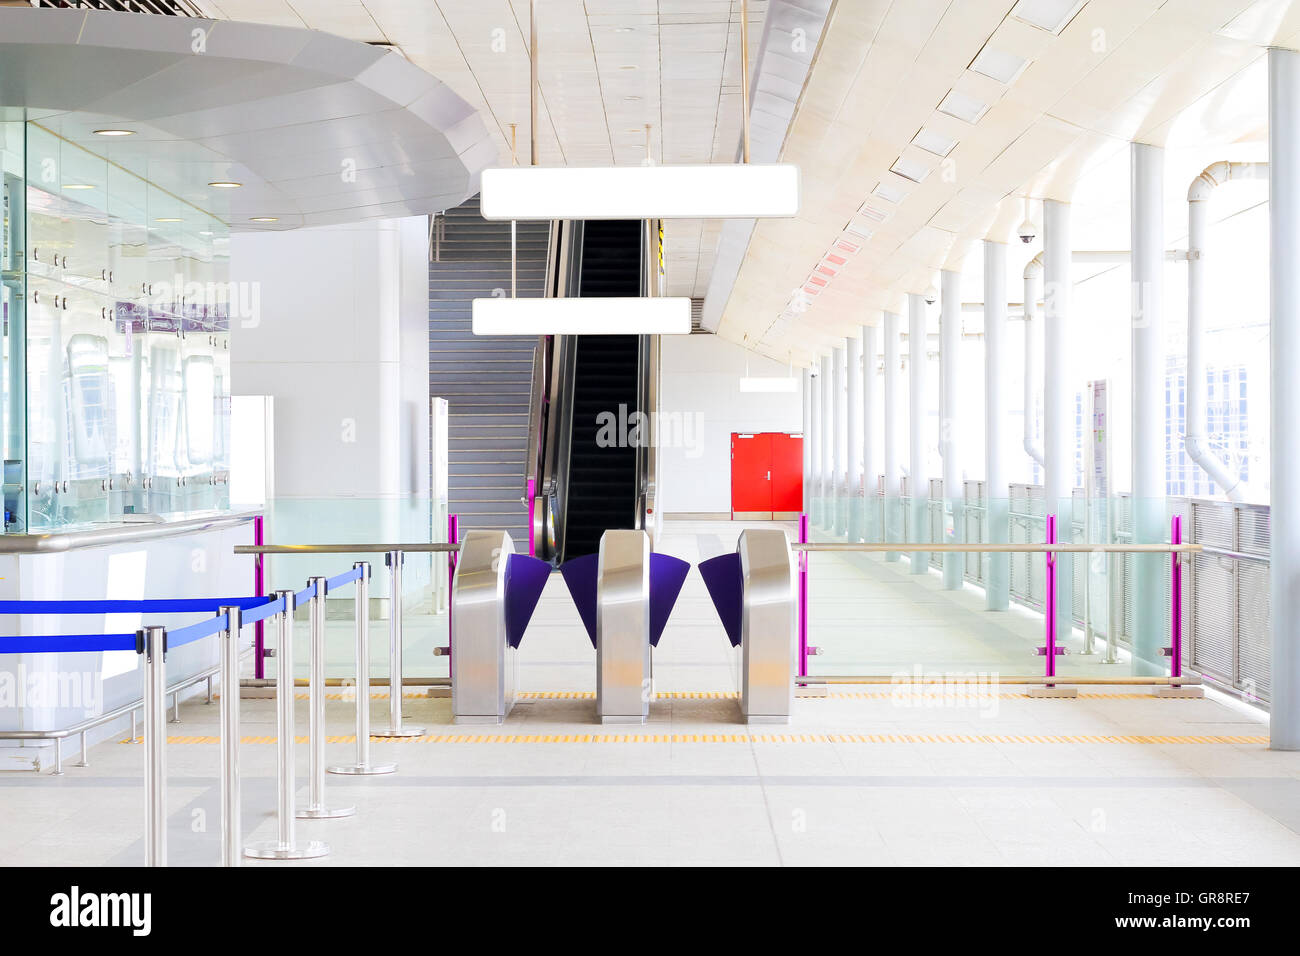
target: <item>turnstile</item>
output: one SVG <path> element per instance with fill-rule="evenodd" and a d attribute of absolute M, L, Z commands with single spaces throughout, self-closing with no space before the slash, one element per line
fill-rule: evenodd
<path fill-rule="evenodd" d="M 698 566 L 732 646 L 740 648 L 741 715 L 749 723 L 788 723 L 792 707 L 796 649 L 796 573 L 789 540 L 784 530 L 746 530 L 740 535 L 736 552 L 711 558 Z"/>
<path fill-rule="evenodd" d="M 503 531 L 470 531 L 462 541 L 452 586 L 452 631 L 450 639 L 453 720 L 457 723 L 502 723 L 515 703 L 516 671 L 516 651 L 551 570 L 548 562 L 514 552 L 511 536 Z"/>

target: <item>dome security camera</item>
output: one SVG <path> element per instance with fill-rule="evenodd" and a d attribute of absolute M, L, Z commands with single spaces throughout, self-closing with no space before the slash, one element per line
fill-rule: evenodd
<path fill-rule="evenodd" d="M 1017 229 L 1018 235 L 1022 243 L 1027 244 L 1031 243 L 1036 237 L 1036 226 L 1032 220 L 1026 218 Z"/>
<path fill-rule="evenodd" d="M 925 291 L 923 295 L 925 303 L 928 305 L 933 305 L 936 301 L 938 297 L 938 292 L 932 284 Z"/>

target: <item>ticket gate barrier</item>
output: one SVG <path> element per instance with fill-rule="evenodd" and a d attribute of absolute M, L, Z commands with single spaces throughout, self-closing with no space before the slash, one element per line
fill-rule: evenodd
<path fill-rule="evenodd" d="M 559 568 L 596 652 L 597 716 L 602 723 L 644 723 L 653 693 L 652 648 L 658 645 L 691 564 L 668 555 L 651 552 L 648 533 L 640 530 L 609 530 L 603 534 L 598 553 L 569 560 Z"/>
<path fill-rule="evenodd" d="M 461 544 L 452 584 L 453 630 L 450 636 L 453 720 L 457 723 L 502 723 L 516 700 L 516 652 L 551 571 L 549 562 L 516 552 L 510 535 L 503 531 L 477 531 L 469 531 Z"/>
<path fill-rule="evenodd" d="M 739 537 L 737 551 L 700 562 L 699 569 L 732 646 L 741 648 L 740 713 L 748 723 L 788 723 L 792 706 L 796 650 L 796 588 L 795 567 L 788 537 L 784 531 L 747 529 Z"/>

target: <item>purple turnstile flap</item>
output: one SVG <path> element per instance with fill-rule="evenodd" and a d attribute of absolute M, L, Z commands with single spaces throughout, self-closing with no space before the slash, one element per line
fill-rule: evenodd
<path fill-rule="evenodd" d="M 584 626 L 595 649 L 596 643 L 596 618 L 598 554 L 590 554 L 568 560 L 560 566 L 560 571 Z"/>
<path fill-rule="evenodd" d="M 508 646 L 518 648 L 552 569 L 548 562 L 526 554 L 510 553 L 507 559 L 505 583 L 505 617 Z"/>
<path fill-rule="evenodd" d="M 697 566 L 718 613 L 727 636 L 733 647 L 741 644 L 742 603 L 743 599 L 743 579 L 739 553 L 733 552 L 720 555 L 702 562 Z"/>
<path fill-rule="evenodd" d="M 690 568 L 690 563 L 675 557 L 658 553 L 650 553 L 649 590 L 650 644 L 657 646 Z"/>

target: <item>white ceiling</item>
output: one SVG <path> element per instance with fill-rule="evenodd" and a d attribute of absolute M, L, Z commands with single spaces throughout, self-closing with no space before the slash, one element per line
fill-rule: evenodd
<path fill-rule="evenodd" d="M 804 194 L 799 218 L 759 222 L 719 325 L 719 334 L 776 357 L 804 363 L 864 323 L 876 323 L 882 308 L 898 309 L 903 294 L 935 284 L 939 268 L 960 269 L 967 252 L 980 238 L 1008 240 L 1024 215 L 1023 196 L 1069 200 L 1092 171 L 1121 162 L 1130 140 L 1165 145 L 1172 153 L 1166 187 L 1176 193 L 1189 181 L 1173 154 L 1193 144 L 1210 152 L 1263 142 L 1265 103 L 1258 86 L 1258 65 L 1267 44 L 1295 47 L 1300 38 L 1300 4 L 1289 0 L 1087 0 L 1055 35 L 1017 19 L 1017 0 L 839 0 L 785 144 L 782 160 L 802 166 Z M 792 297 L 841 237 L 861 245 L 805 310 L 791 309 Z M 1020 74 L 1003 83 L 970 67 L 984 48 L 1025 60 Z M 973 124 L 938 111 L 952 90 L 988 105 Z M 922 128 L 957 141 L 945 159 L 911 143 Z M 900 158 L 922 163 L 919 184 L 890 171 Z M 880 183 L 900 189 L 895 203 L 871 196 Z M 1119 249 L 1127 247 L 1126 214 L 1117 220 Z M 871 238 L 846 237 L 845 228 L 856 221 Z M 1088 221 L 1088 209 L 1076 209 L 1076 221 Z"/>
<path fill-rule="evenodd" d="M 573 166 L 641 163 L 646 157 L 646 124 L 650 125 L 650 156 L 658 163 L 733 162 L 740 133 L 740 0 L 541 0 L 539 10 L 540 162 Z M 363 41 L 389 43 L 480 110 L 495 139 L 502 163 L 510 163 L 510 124 L 516 124 L 518 157 L 526 164 L 529 154 L 529 0 L 203 0 L 202 5 L 215 16 L 264 23 L 304 26 Z M 704 296 L 721 223 L 677 220 L 667 225 L 669 295 Z M 749 0 L 750 48 L 756 51 L 768 0 Z"/>

